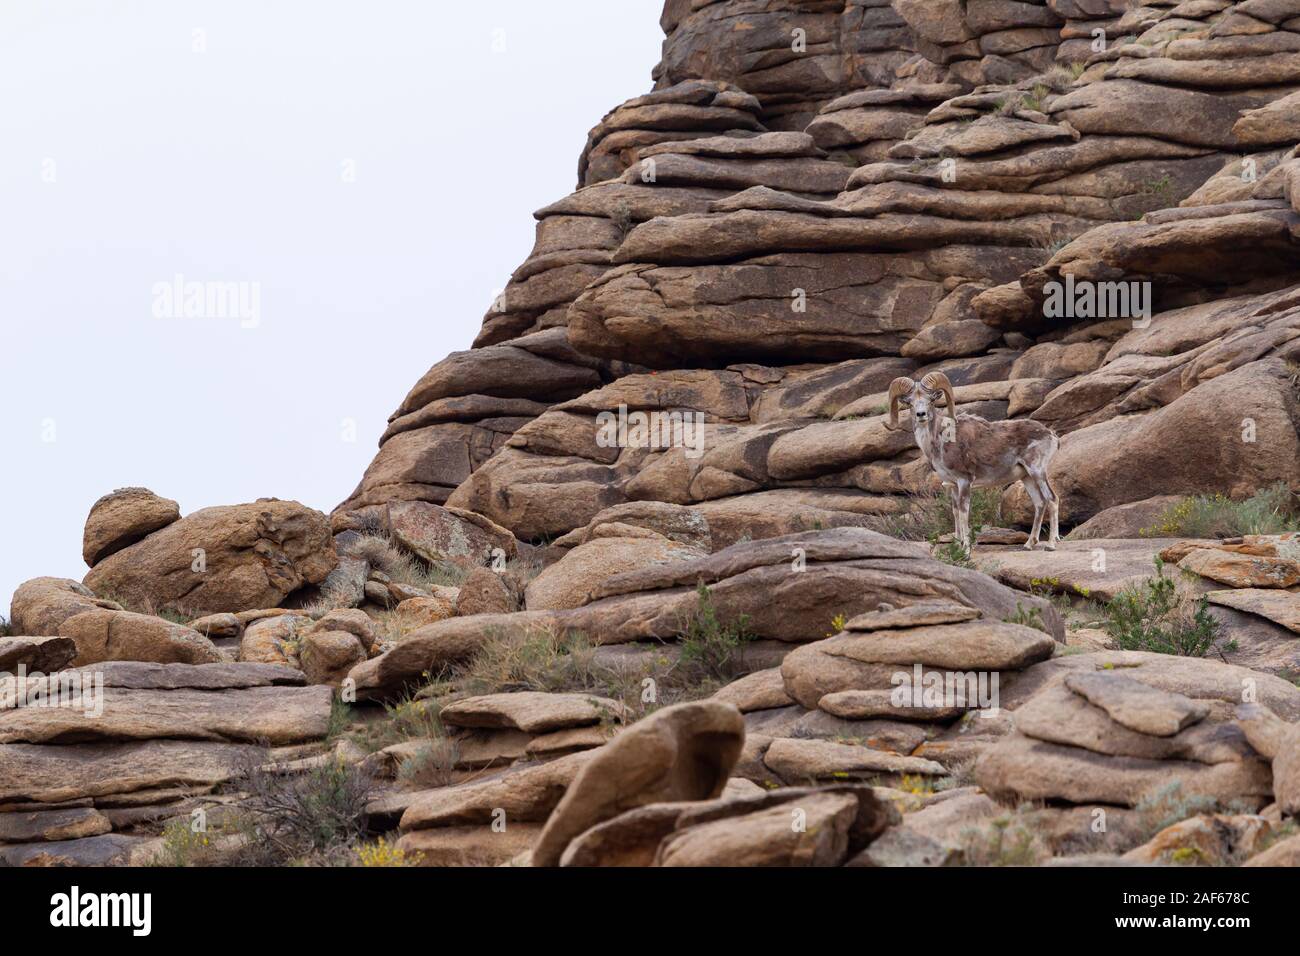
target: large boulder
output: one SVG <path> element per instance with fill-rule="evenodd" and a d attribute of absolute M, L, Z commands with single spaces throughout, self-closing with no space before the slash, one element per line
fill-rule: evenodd
<path fill-rule="evenodd" d="M 518 544 L 513 534 L 482 515 L 456 508 L 446 508 L 424 501 L 396 501 L 389 504 L 385 512 L 388 531 L 395 541 L 424 560 L 432 562 L 447 561 L 469 567 L 491 564 L 495 554 L 507 560 L 516 557 Z"/>
<path fill-rule="evenodd" d="M 559 561 L 542 571 L 528 586 L 525 593 L 526 607 L 530 610 L 554 610 L 580 607 L 587 602 L 594 587 L 613 575 L 666 563 L 704 557 L 704 552 L 649 531 L 645 536 L 629 537 L 595 537 L 572 549 Z"/>
<path fill-rule="evenodd" d="M 249 504 L 208 508 L 185 517 L 99 562 L 83 582 L 96 593 L 110 595 L 133 606 L 176 611 L 191 616 L 274 607 L 304 585 L 322 583 L 338 561 L 326 516 L 296 502 L 265 499 Z"/>
<path fill-rule="evenodd" d="M 15 593 L 11 609 L 14 629 L 30 637 L 63 638 L 76 650 L 68 663 L 76 667 L 106 661 L 146 661 L 195 664 L 212 663 L 222 660 L 220 652 L 207 637 L 193 629 L 155 616 L 125 611 L 115 602 L 99 599 L 85 586 L 69 579 L 39 578 L 23 583 Z"/>
<path fill-rule="evenodd" d="M 83 540 L 83 558 L 91 568 L 104 558 L 119 551 L 180 518 L 178 502 L 163 498 L 144 488 L 128 488 L 118 490 L 99 499 L 92 508 L 85 526 Z"/>
<path fill-rule="evenodd" d="M 1245 497 L 1280 481 L 1293 482 L 1300 469 L 1300 411 L 1293 383 L 1294 374 L 1279 358 L 1250 363 L 1203 383 L 1155 411 L 1115 418 L 1065 434 L 1050 469 L 1050 479 L 1061 500 L 1061 520 L 1078 523 L 1108 508 L 1161 495 L 1182 495 L 1217 491 L 1235 498 Z M 1022 519 L 1033 516 L 1024 488 L 1018 484 L 1007 491 L 1003 501 L 1008 512 Z M 1198 436 L 1194 451 L 1188 447 L 1188 436 Z"/>
<path fill-rule="evenodd" d="M 711 799 L 719 796 L 741 751 L 744 739 L 744 720 L 733 705 L 702 700 L 668 707 L 633 725 L 600 750 L 583 766 L 548 820 L 533 850 L 532 863 L 536 866 L 557 866 L 568 844 L 584 830 L 636 807 L 655 802 Z"/>

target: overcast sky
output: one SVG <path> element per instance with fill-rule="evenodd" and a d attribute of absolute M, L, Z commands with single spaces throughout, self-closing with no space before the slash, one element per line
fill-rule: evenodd
<path fill-rule="evenodd" d="M 41 574 L 82 578 L 81 539 L 86 513 L 99 495 L 137 484 L 179 501 L 183 512 L 270 496 L 296 499 L 327 512 L 350 493 L 372 457 L 388 416 L 427 368 L 450 351 L 468 347 L 494 294 L 532 248 L 534 211 L 572 191 L 585 134 L 610 107 L 649 90 L 662 36 L 657 23 L 663 0 L 482 0 L 457 4 L 427 0 L 2 0 L 0 14 L 0 401 L 4 518 L 0 540 L 0 614 L 18 583 Z M 215 315 L 190 316 L 167 295 L 178 275 L 186 282 L 234 283 L 247 297 Z"/>

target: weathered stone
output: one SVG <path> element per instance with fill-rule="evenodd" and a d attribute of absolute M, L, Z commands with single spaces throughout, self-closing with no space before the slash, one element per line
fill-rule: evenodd
<path fill-rule="evenodd" d="M 78 651 L 76 643 L 70 638 L 54 636 L 50 637 L 0 637 L 0 672 L 13 672 L 22 664 L 28 672 L 39 671 L 45 673 L 60 670 L 75 658 Z"/>
<path fill-rule="evenodd" d="M 714 694 L 711 699 L 735 705 L 742 713 L 789 706 L 793 701 L 786 692 L 784 681 L 779 668 L 770 668 L 747 675 L 729 683 Z"/>
<path fill-rule="evenodd" d="M 403 834 L 396 842 L 396 849 L 408 854 L 424 866 L 495 866 L 504 864 L 530 848 L 541 829 L 540 824 L 510 821 L 504 830 L 497 830 L 487 824 L 415 830 Z"/>
<path fill-rule="evenodd" d="M 309 683 L 321 685 L 339 686 L 352 668 L 368 659 L 367 649 L 357 636 L 349 632 L 313 629 L 303 637 L 299 650 L 299 658 Z"/>
<path fill-rule="evenodd" d="M 253 745 L 173 740 L 150 740 L 142 742 L 50 745 L 0 744 L 0 800 L 52 803 L 125 794 L 162 787 L 185 786 L 209 786 L 229 780 L 242 766 L 264 754 L 264 749 Z"/>
<path fill-rule="evenodd" d="M 86 577 L 85 584 L 98 593 L 110 593 L 135 605 L 168 609 L 195 616 L 275 606 L 304 585 L 321 583 L 338 562 L 326 516 L 293 502 L 265 499 L 249 504 L 204 509 L 179 520 L 99 562 Z"/>
<path fill-rule="evenodd" d="M 39 744 L 166 739 L 180 739 L 253 743 L 264 740 L 276 746 L 324 738 L 328 730 L 332 693 L 326 687 L 255 687 L 223 690 L 219 693 L 189 688 L 154 690 L 105 687 L 101 694 L 88 687 L 61 707 L 22 707 L 0 710 L 0 744 Z"/>
<path fill-rule="evenodd" d="M 1215 815 L 1195 817 L 1173 824 L 1160 832 L 1148 842 L 1124 854 L 1124 860 L 1141 864 L 1222 866 L 1235 864 L 1258 852 L 1271 829 L 1264 817 L 1242 815 L 1236 816 Z"/>
<path fill-rule="evenodd" d="M 519 610 L 518 596 L 503 576 L 487 568 L 476 568 L 462 581 L 456 603 L 456 611 L 459 616 L 490 614 L 504 614 Z"/>
<path fill-rule="evenodd" d="M 1292 632 L 1300 634 L 1300 593 L 1288 590 L 1252 588 L 1242 588 L 1233 590 L 1207 592 L 1206 598 L 1210 603 L 1232 608 L 1268 619 Z"/>
<path fill-rule="evenodd" d="M 1164 692 L 1121 674 L 1099 672 L 1090 674 L 1069 675 L 1064 681 L 1067 687 L 1103 710 L 1117 723 L 1139 733 L 1168 738 L 1202 719 L 1210 712 L 1207 705 L 1190 700 L 1183 696 Z"/>
<path fill-rule="evenodd" d="M 460 509 L 443 507 L 423 501 L 396 501 L 388 504 L 386 511 L 387 526 L 394 540 L 426 561 L 448 561 L 470 567 L 489 565 L 497 551 L 506 559 L 515 558 L 519 546 L 513 534 L 482 515 Z"/>
<path fill-rule="evenodd" d="M 733 705 L 703 701 L 670 706 L 628 727 L 608 745 L 592 753 L 592 760 L 582 769 L 549 820 L 533 852 L 534 866 L 556 866 L 571 839 L 590 827 L 634 807 L 659 801 L 711 799 L 719 795 L 738 757 L 744 737 L 743 721 Z"/>
<path fill-rule="evenodd" d="M 0 813 L 0 843 L 17 843 L 70 840 L 100 835 L 112 831 L 112 824 L 106 816 L 93 808 L 86 807 L 24 813 L 20 812 Z"/>
<path fill-rule="evenodd" d="M 59 627 L 60 635 L 71 639 L 77 647 L 77 654 L 72 662 L 73 666 L 82 666 L 103 661 L 122 660 L 151 661 L 165 663 L 207 664 L 224 660 L 210 640 L 190 628 L 148 615 L 99 609 L 81 613 L 67 619 Z"/>
<path fill-rule="evenodd" d="M 689 827 L 672 834 L 660 846 L 655 861 L 658 866 L 837 866 L 844 860 L 848 850 L 848 832 L 858 812 L 858 801 L 853 795 L 828 793 L 823 795 L 810 795 L 791 802 L 744 815 Z M 802 811 L 807 827 L 792 827 L 793 814 Z"/>
<path fill-rule="evenodd" d="M 1209 765 L 1175 760 L 1150 760 L 1128 757 L 1104 756 L 1085 750 L 1012 736 L 987 749 L 976 764 L 976 781 L 992 795 L 1010 800 L 1062 800 L 1077 804 L 1101 803 L 1133 807 L 1166 786 L 1178 785 L 1184 795 L 1212 799 L 1225 806 L 1235 801 L 1260 805 L 1271 798 L 1271 781 L 1267 765 L 1260 760 L 1246 760 Z"/>
<path fill-rule="evenodd" d="M 882 774 L 911 774 L 946 777 L 948 771 L 940 764 L 929 760 L 886 752 L 867 747 L 816 740 L 777 738 L 767 749 L 762 761 L 777 776 L 791 784 L 870 777 Z"/>
<path fill-rule="evenodd" d="M 596 752 L 582 752 L 537 765 L 512 768 L 494 779 L 424 792 L 413 796 L 401 817 L 401 826 L 404 833 L 433 828 L 480 825 L 487 827 L 492 823 L 494 810 L 504 810 L 508 821 L 516 823 L 539 823 L 545 821 L 581 769 Z"/>
<path fill-rule="evenodd" d="M 591 592 L 605 579 L 614 575 L 664 563 L 689 560 L 703 556 L 701 550 L 656 535 L 649 537 L 600 537 L 592 538 L 574 548 L 559 561 L 542 571 L 528 586 L 524 594 L 528 610 L 553 610 L 579 607 L 586 603 Z"/>
<path fill-rule="evenodd" d="M 590 725 L 606 721 L 622 721 L 627 716 L 625 707 L 617 701 L 592 695 L 521 691 L 466 698 L 449 703 L 440 710 L 440 720 L 449 725 L 468 728 L 513 728 L 532 734 L 540 734 L 571 727 Z"/>
<path fill-rule="evenodd" d="M 1213 549 L 1194 549 L 1179 563 L 1179 567 L 1234 588 L 1287 588 L 1300 583 L 1300 560 L 1239 554 Z"/>
<path fill-rule="evenodd" d="M 131 545 L 180 518 L 179 503 L 161 497 L 144 488 L 128 488 L 118 490 L 98 500 L 92 508 L 85 526 L 83 542 L 83 558 L 91 568 L 101 560 Z"/>

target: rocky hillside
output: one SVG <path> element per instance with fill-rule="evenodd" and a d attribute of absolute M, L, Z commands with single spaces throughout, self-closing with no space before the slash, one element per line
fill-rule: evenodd
<path fill-rule="evenodd" d="M 117 491 L 96 503 L 86 524 L 84 582 L 38 577 L 18 589 L 0 648 L 0 708 L 0 858 L 8 863 L 361 863 L 367 865 L 1055 865 L 1300 863 L 1300 86 L 1300 0 L 667 0 L 653 90 L 612 109 L 586 136 L 574 192 L 537 212 L 536 244 L 490 309 L 471 348 L 437 361 L 394 411 L 373 464 L 332 516 L 271 499 L 190 513 L 145 488 Z M 1055 551 L 1023 549 L 1035 508 L 1020 483 L 976 493 L 974 552 L 955 542 L 947 499 L 911 428 L 890 426 L 890 382 L 946 375 L 956 413 L 1041 423 L 1060 438 L 1048 472 L 1067 537 Z"/>

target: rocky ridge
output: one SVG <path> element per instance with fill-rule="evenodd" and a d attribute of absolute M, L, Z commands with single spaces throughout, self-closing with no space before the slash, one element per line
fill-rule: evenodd
<path fill-rule="evenodd" d="M 1159 532 L 1168 510 L 1198 493 L 1241 499 L 1282 486 L 1294 495 L 1300 470 L 1300 6 L 1293 0 L 818 0 L 668 0 L 653 91 L 614 108 L 587 136 L 574 193 L 537 212 L 536 245 L 487 314 L 473 347 L 436 363 L 400 403 L 357 490 L 329 516 L 273 499 L 181 515 L 178 504 L 139 487 L 111 493 L 91 509 L 83 542 L 85 582 L 37 577 L 15 593 L 0 665 L 28 676 L 0 685 L 0 856 L 13 865 L 142 863 L 162 855 L 247 852 L 249 813 L 267 833 L 267 772 L 291 788 L 335 772 L 366 781 L 352 843 L 385 839 L 383 859 L 437 865 L 941 865 L 997 863 L 987 833 L 1023 832 L 1026 861 L 1053 865 L 1296 862 L 1300 571 L 1294 532 L 1214 537 Z M 938 485 L 909 432 L 885 420 L 889 382 L 944 371 L 960 412 L 1041 421 L 1062 437 L 1051 473 L 1072 538 L 1055 554 L 1021 551 L 1015 529 L 987 529 L 970 562 L 909 538 Z M 1078 625 L 1089 601 L 1113 606 L 1160 578 L 1157 556 L 1224 632 L 1211 655 L 1120 650 L 1112 633 Z M 1062 287 L 1132 282 L 1145 298 L 1120 315 L 1054 308 Z M 673 417 L 677 441 L 608 441 L 605 423 L 632 415 Z M 26 706 L 49 673 L 78 689 L 63 708 Z M 1017 484 L 999 502 L 1003 523 L 1028 525 L 1029 501 Z M 215 850 L 185 841 L 196 810 L 216 820 Z"/>

